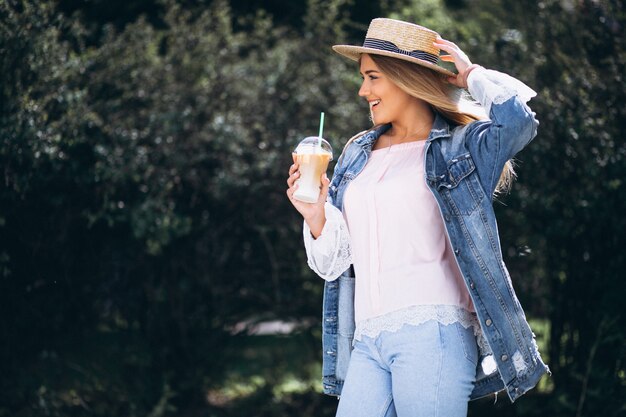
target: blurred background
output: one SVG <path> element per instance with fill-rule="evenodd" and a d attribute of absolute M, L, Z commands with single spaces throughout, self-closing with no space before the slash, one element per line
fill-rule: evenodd
<path fill-rule="evenodd" d="M 626 120 L 624 79 L 626 6 L 619 0 L 307 0 L 0 0 L 0 416 L 9 416 L 212 416 L 334 416 L 337 399 L 321 395 L 321 307 L 323 282 L 307 268 L 301 234 L 302 220 L 284 196 L 291 151 L 301 138 L 317 132 L 320 111 L 326 112 L 325 135 L 338 153 L 351 135 L 368 127 L 367 104 L 356 96 L 360 80 L 356 65 L 333 54 L 329 46 L 338 43 L 360 44 L 372 17 L 403 18 L 432 28 L 459 44 L 476 63 L 514 75 L 539 92 L 530 104 L 541 123 L 537 139 L 517 156 L 518 180 L 509 195 L 500 196 L 495 203 L 505 258 L 516 290 L 553 374 L 512 406 L 505 394 L 470 403 L 470 416 L 626 416 L 625 236 Z"/>

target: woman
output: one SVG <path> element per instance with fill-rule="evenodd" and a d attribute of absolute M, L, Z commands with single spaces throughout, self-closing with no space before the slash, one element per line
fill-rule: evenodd
<path fill-rule="evenodd" d="M 513 175 L 510 159 L 535 137 L 537 122 L 526 103 L 536 93 L 520 82 L 504 74 L 473 65 L 454 43 L 441 39 L 437 33 L 417 25 L 390 19 L 373 19 L 362 47 L 342 45 L 332 47 L 336 52 L 359 62 L 363 82 L 358 94 L 369 102 L 373 128 L 350 139 L 336 165 L 331 182 L 324 174 L 319 202 L 303 203 L 292 199 L 299 175 L 296 163 L 289 169 L 287 196 L 304 218 L 304 240 L 310 267 L 325 280 L 323 330 L 324 359 L 323 372 L 325 393 L 341 396 L 337 416 L 466 416 L 468 401 L 505 389 L 511 401 L 531 389 L 548 369 L 541 359 L 531 331 L 513 289 L 502 257 L 491 196 L 508 188 Z M 454 62 L 458 75 L 438 65 L 439 50 L 449 53 L 440 60 Z M 479 106 L 463 99 L 462 92 L 466 87 Z"/>

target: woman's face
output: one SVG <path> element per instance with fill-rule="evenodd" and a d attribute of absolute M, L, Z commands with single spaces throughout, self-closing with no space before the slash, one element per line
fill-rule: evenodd
<path fill-rule="evenodd" d="M 402 90 L 395 84 L 384 74 L 379 69 L 372 59 L 368 54 L 362 54 L 360 62 L 360 71 L 363 81 L 358 95 L 368 100 L 372 117 L 374 124 L 383 124 L 392 123 L 400 119 L 405 112 L 413 106 L 418 99 L 411 96 Z"/>

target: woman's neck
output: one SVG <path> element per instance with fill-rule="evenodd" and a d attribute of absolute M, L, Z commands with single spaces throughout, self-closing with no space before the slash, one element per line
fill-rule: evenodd
<path fill-rule="evenodd" d="M 386 133 L 392 144 L 426 139 L 430 132 L 435 116 L 430 106 L 425 103 L 420 101 L 417 105 L 413 106 L 405 111 L 397 120 L 391 122 L 391 127 Z"/>

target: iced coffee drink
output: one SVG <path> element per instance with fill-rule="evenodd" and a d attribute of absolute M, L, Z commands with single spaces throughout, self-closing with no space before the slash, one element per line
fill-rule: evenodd
<path fill-rule="evenodd" d="M 330 161 L 332 160 L 332 149 L 329 143 L 325 140 L 318 137 L 307 137 L 299 144 L 294 152 L 295 156 L 295 161 L 299 166 L 300 177 L 297 181 L 298 187 L 293 196 L 297 200 L 309 203 L 313 203 L 317 202 L 319 197 L 321 184 L 321 176 L 326 170 Z"/>

